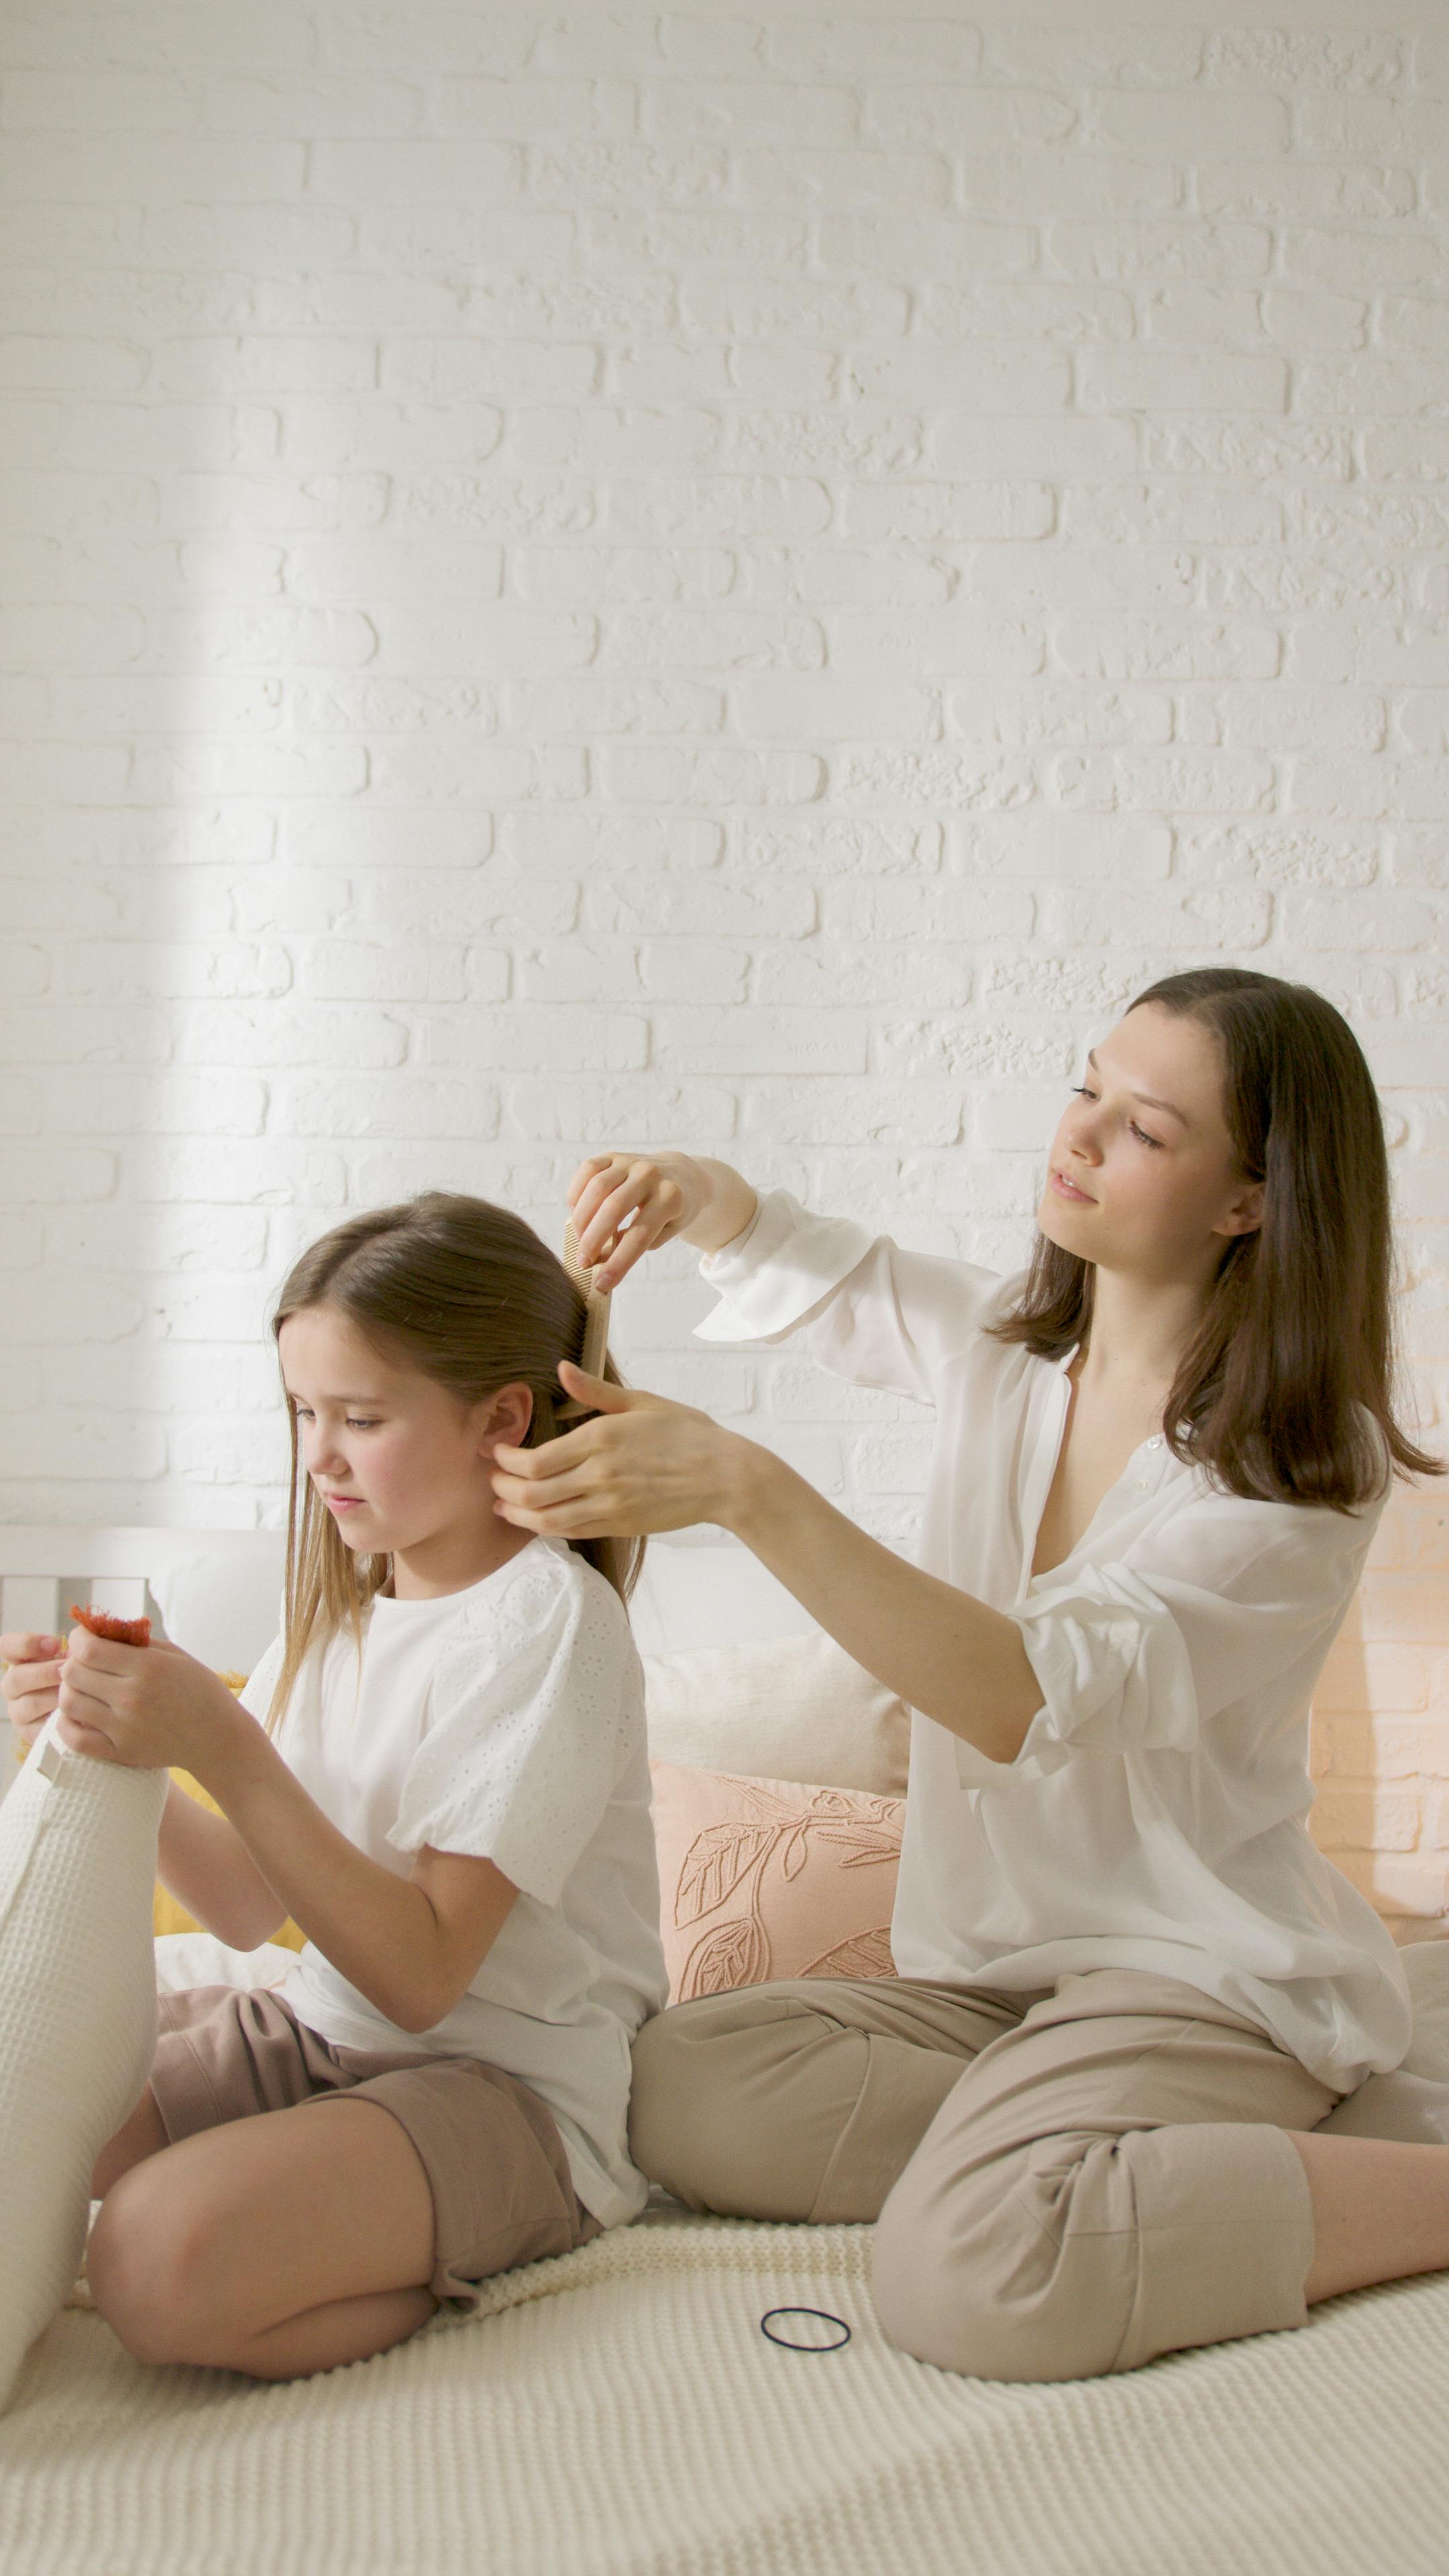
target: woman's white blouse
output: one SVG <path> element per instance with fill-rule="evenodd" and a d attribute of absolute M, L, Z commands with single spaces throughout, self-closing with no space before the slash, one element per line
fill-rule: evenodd
<path fill-rule="evenodd" d="M 1136 1968 L 1186 1980 L 1256 2022 L 1332 2089 L 1344 2092 L 1400 2063 L 1412 2037 L 1408 1983 L 1387 1927 L 1310 1839 L 1309 1701 L 1326 1653 L 1349 1607 L 1382 1505 L 1351 1513 L 1240 1498 L 1218 1491 L 1155 1436 L 1136 1451 L 1067 1559 L 1038 1577 L 1029 1569 L 1068 1414 L 1067 1366 L 988 1337 L 982 1327 L 1012 1304 L 1021 1280 L 902 1249 L 853 1222 L 816 1218 L 778 1190 L 765 1195 L 749 1229 L 699 1268 L 722 1301 L 697 1331 L 706 1341 L 790 1341 L 836 1375 L 933 1405 L 937 1417 L 919 1563 L 1017 1621 L 1043 1698 L 1014 1761 L 1001 1764 L 916 1711 L 892 1949 L 901 1976 L 1023 1992 L 1096 1967 Z"/>

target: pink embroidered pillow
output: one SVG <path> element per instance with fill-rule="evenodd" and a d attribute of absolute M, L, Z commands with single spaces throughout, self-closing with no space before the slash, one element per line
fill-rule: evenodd
<path fill-rule="evenodd" d="M 663 1942 L 673 2002 L 779 1978 L 828 1977 L 885 1978 L 895 1974 L 890 1937 L 905 1801 L 862 1791 L 727 1774 L 656 1762 L 651 1764 Z"/>

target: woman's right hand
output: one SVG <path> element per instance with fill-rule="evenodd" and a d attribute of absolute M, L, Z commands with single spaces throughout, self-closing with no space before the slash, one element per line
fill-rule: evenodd
<path fill-rule="evenodd" d="M 21 1760 L 57 1704 L 60 1675 L 65 1652 L 63 1640 L 46 1634 L 14 1632 L 0 1635 L 0 1659 L 7 1665 L 2 1685 L 7 1714 L 16 1737 L 16 1759 Z"/>
<path fill-rule="evenodd" d="M 614 1152 L 588 1157 L 574 1174 L 567 1195 L 582 1263 L 594 1269 L 594 1285 L 604 1294 L 615 1287 L 647 1250 L 681 1236 L 705 1251 L 718 1250 L 746 1228 L 757 1204 L 755 1191 L 731 1166 L 664 1150 L 653 1156 Z"/>

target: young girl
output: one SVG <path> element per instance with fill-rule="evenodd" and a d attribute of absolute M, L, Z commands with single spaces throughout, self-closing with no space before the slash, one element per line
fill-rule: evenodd
<path fill-rule="evenodd" d="M 294 1432 L 284 1631 L 236 1702 L 215 1675 L 176 1648 L 118 1646 L 78 1632 L 62 1665 L 53 1638 L 3 1639 L 12 1719 L 25 1739 L 58 1703 L 66 1741 L 105 1760 L 189 1769 L 224 1811 L 213 1816 L 172 1785 L 159 1841 L 161 1877 L 201 1922 L 231 1945 L 254 1947 L 292 1915 L 308 1943 L 279 1992 L 204 1988 L 166 1997 L 149 2090 L 98 2161 L 88 2275 L 97 2305 L 134 2355 L 291 2378 L 367 2356 L 408 2337 L 444 2300 L 473 2305 L 486 2275 L 571 2248 L 638 2214 L 648 2193 L 626 2140 L 631 2035 L 666 1999 L 639 1663 L 624 1608 L 639 1549 L 532 1537 L 497 1516 L 489 1473 L 499 1439 L 529 1447 L 555 1436 L 559 1360 L 580 1348 L 584 1299 L 532 1230 L 504 1210 L 467 1197 L 433 1194 L 343 1223 L 304 1255 L 285 1284 L 273 1323 Z"/>
<path fill-rule="evenodd" d="M 1386 1928 L 1308 1834 L 1310 1695 L 1357 1584 L 1393 1470 L 1439 1472 L 1395 1420 L 1390 1362 L 1388 1177 L 1380 1114 L 1364 1058 L 1342 1016 L 1308 988 L 1225 968 L 1173 976 L 1148 989 L 1090 1053 L 1051 1146 L 1031 1269 L 1012 1278 L 922 1255 L 685 1155 L 592 1158 L 570 1192 L 582 1256 L 611 1287 L 650 1246 L 683 1235 L 721 1299 L 708 1338 L 789 1344 L 841 1376 L 931 1405 L 937 1422 L 919 1567 L 865 1536 L 777 1458 L 684 1407 L 564 1378 L 602 1414 L 543 1453 L 496 1452 L 495 1484 L 515 1526 L 562 1535 L 722 1522 L 749 1544 L 845 1648 L 916 1710 L 893 1942 L 898 1981 L 795 1981 L 695 2000 L 650 2019 L 637 2043 L 631 2131 L 637 2161 L 690 2205 L 774 2219 L 875 2220 L 874 2291 L 887 2332 L 918 2357 L 968 2374 L 1035 2381 L 1129 2369 L 1166 2350 L 1306 2323 L 1312 2303 L 1358 2285 L 1449 2266 L 1449 2153 L 1444 2130 L 1378 2131 L 1411 2032 L 1407 1980 Z"/>

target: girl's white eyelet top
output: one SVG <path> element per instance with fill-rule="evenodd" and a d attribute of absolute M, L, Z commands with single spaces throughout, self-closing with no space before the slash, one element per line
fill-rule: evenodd
<path fill-rule="evenodd" d="M 440 2024 L 418 2036 L 391 2023 L 309 1943 L 279 1990 L 300 2021 L 337 2047 L 423 2056 L 475 2056 L 526 2083 L 554 2112 L 579 2199 L 609 2227 L 638 2215 L 649 2188 L 627 2153 L 632 2033 L 667 2001 L 640 1662 L 622 1603 L 605 1580 L 563 1540 L 536 1536 L 499 1570 L 463 1591 L 430 1600 L 375 1598 L 366 1616 L 361 1657 L 350 1634 L 336 1635 L 307 1659 L 278 1731 L 278 1751 L 329 1819 L 375 1862 L 405 1877 L 421 1847 L 489 1858 L 521 1891 L 466 1993 Z M 281 1659 L 277 1643 L 241 1695 L 254 1714 L 265 1712 Z"/>

